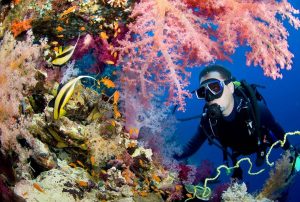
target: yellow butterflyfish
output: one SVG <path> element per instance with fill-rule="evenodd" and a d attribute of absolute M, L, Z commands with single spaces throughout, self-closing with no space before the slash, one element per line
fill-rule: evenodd
<path fill-rule="evenodd" d="M 65 48 L 63 50 L 61 45 L 59 48 L 57 53 L 56 51 L 56 57 L 52 62 L 52 64 L 56 65 L 60 65 L 59 66 L 64 64 L 69 61 L 69 60 L 72 56 L 74 52 L 77 45 L 78 41 L 80 37 L 81 36 L 79 36 L 75 45 L 73 46 L 68 46 Z"/>
<path fill-rule="evenodd" d="M 66 83 L 58 93 L 57 97 L 55 98 L 54 109 L 54 119 L 56 120 L 63 116 L 64 112 L 63 108 L 67 103 L 71 97 L 74 91 L 76 84 L 80 79 L 85 78 L 90 78 L 94 80 L 95 80 L 93 77 L 89 76 L 80 76 L 78 77 L 73 79 Z"/>

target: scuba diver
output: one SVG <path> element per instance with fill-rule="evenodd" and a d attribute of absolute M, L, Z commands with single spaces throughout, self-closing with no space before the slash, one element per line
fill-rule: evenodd
<path fill-rule="evenodd" d="M 182 153 L 177 153 L 172 156 L 177 160 L 182 160 L 188 158 L 196 152 L 207 139 L 210 144 L 214 144 L 223 150 L 223 158 L 224 162 L 228 167 L 228 157 L 231 158 L 233 165 L 235 165 L 239 156 L 256 153 L 256 165 L 260 166 L 264 163 L 266 154 L 266 149 L 278 140 L 283 140 L 285 132 L 281 126 L 276 121 L 266 105 L 265 101 L 261 95 L 257 90 L 257 85 L 249 85 L 244 81 L 239 82 L 232 77 L 231 72 L 222 66 L 218 65 L 212 65 L 204 68 L 199 76 L 200 86 L 195 92 L 198 99 L 204 99 L 206 102 L 198 129 L 196 133 L 183 149 Z M 242 170 L 240 167 L 233 170 L 232 178 L 242 179 Z M 282 149 L 287 150 L 295 151 L 294 147 L 287 141 Z"/>

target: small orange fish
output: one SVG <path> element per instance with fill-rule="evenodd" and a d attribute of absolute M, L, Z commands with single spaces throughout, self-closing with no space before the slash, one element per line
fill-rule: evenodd
<path fill-rule="evenodd" d="M 193 197 L 192 194 L 189 193 L 185 195 L 189 198 L 192 198 Z"/>
<path fill-rule="evenodd" d="M 56 37 L 62 38 L 65 36 L 63 35 L 59 35 Z"/>
<path fill-rule="evenodd" d="M 106 60 L 105 63 L 111 65 L 115 64 L 116 63 L 110 60 Z"/>
<path fill-rule="evenodd" d="M 139 129 L 137 128 L 130 128 L 129 131 L 130 136 L 135 135 L 137 135 L 139 133 Z"/>
<path fill-rule="evenodd" d="M 91 156 L 90 159 L 92 166 L 96 165 L 95 164 L 95 157 L 93 156 Z"/>
<path fill-rule="evenodd" d="M 116 58 L 117 58 L 117 52 L 114 52 L 113 57 Z"/>
<path fill-rule="evenodd" d="M 114 82 L 107 78 L 102 78 L 101 81 L 107 88 L 115 88 L 115 86 Z"/>
<path fill-rule="evenodd" d="M 119 91 L 115 91 L 113 99 L 113 104 L 117 105 L 116 104 L 118 103 L 120 96 L 120 95 Z"/>
<path fill-rule="evenodd" d="M 141 194 L 139 195 L 145 197 L 149 194 L 147 193 L 148 192 L 142 191 L 138 194 Z"/>
<path fill-rule="evenodd" d="M 119 111 L 118 112 L 118 108 L 117 105 L 115 105 L 113 106 L 114 110 L 114 116 L 117 120 L 117 118 L 121 117 L 121 115 Z"/>
<path fill-rule="evenodd" d="M 158 176 L 154 174 L 153 176 L 152 174 L 153 179 L 157 182 L 161 182 L 160 176 L 159 178 Z"/>
<path fill-rule="evenodd" d="M 182 186 L 180 185 L 175 185 L 175 190 L 177 191 L 181 191 L 182 190 Z"/>
<path fill-rule="evenodd" d="M 76 162 L 82 167 L 84 167 L 84 165 L 81 161 L 77 160 Z"/>
<path fill-rule="evenodd" d="M 43 188 L 37 183 L 33 183 L 33 187 L 39 191 L 44 193 L 45 192 Z"/>
<path fill-rule="evenodd" d="M 80 27 L 81 32 L 82 31 L 85 31 L 85 27 Z"/>
<path fill-rule="evenodd" d="M 111 125 L 115 127 L 116 125 L 116 123 L 113 119 L 111 122 Z"/>
<path fill-rule="evenodd" d="M 56 28 L 57 33 L 58 32 L 61 32 L 65 29 L 63 27 L 59 26 L 57 27 Z"/>
<path fill-rule="evenodd" d="M 63 12 L 60 16 L 61 18 L 66 15 L 67 15 L 72 12 L 74 12 L 77 8 L 77 6 L 73 6 L 69 8 Z"/>
<path fill-rule="evenodd" d="M 59 44 L 58 43 L 57 41 L 52 41 L 51 44 L 55 46 Z M 58 51 L 58 50 L 57 49 L 57 51 Z"/>
<path fill-rule="evenodd" d="M 87 187 L 88 186 L 88 182 L 84 181 L 81 181 L 81 180 L 76 183 L 80 184 L 78 185 L 82 187 Z"/>
<path fill-rule="evenodd" d="M 76 168 L 77 167 L 75 163 L 71 163 L 68 165 L 74 168 Z"/>
<path fill-rule="evenodd" d="M 139 164 L 143 167 L 144 167 L 144 163 L 140 158 L 139 160 Z"/>
<path fill-rule="evenodd" d="M 13 0 L 13 1 L 15 5 L 19 4 L 21 0 Z"/>
<path fill-rule="evenodd" d="M 108 39 L 109 38 L 107 34 L 105 32 L 101 32 L 100 35 L 101 38 L 104 39 Z"/>
<path fill-rule="evenodd" d="M 134 142 L 130 142 L 128 145 L 128 148 L 133 148 L 137 146 L 138 145 Z"/>

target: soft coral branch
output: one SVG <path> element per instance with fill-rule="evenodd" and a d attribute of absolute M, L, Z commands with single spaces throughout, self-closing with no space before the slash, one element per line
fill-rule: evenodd
<path fill-rule="evenodd" d="M 125 89 L 130 89 L 131 95 L 136 94 L 142 99 L 147 100 L 154 94 L 157 89 L 164 88 L 169 88 L 169 103 L 175 104 L 179 104 L 179 110 L 184 110 L 186 97 L 191 95 L 185 88 L 189 83 L 190 73 L 187 72 L 184 65 L 193 66 L 212 61 L 222 56 L 218 43 L 210 38 L 210 35 L 202 25 L 205 24 L 209 27 L 209 21 L 205 18 L 196 16 L 185 4 L 178 0 L 141 0 L 135 7 L 131 17 L 136 18 L 134 22 L 129 25 L 129 31 L 125 39 L 120 42 L 121 47 L 116 49 L 120 52 L 120 59 L 119 64 L 123 65 L 124 75 L 122 81 Z"/>
<path fill-rule="evenodd" d="M 296 28 L 296 29 L 300 27 L 300 20 L 293 15 L 299 14 L 299 11 L 295 9 L 285 0 L 280 1 L 266 0 L 256 1 L 258 0 L 217 0 L 208 0 L 196 2 L 195 0 L 185 0 L 189 5 L 198 7 L 200 10 L 199 14 L 211 17 L 217 26 L 216 32 L 218 40 L 222 43 L 226 52 L 232 54 L 239 45 L 247 45 L 251 47 L 251 51 L 247 53 L 247 65 L 251 65 L 252 63 L 256 66 L 258 65 L 262 67 L 265 75 L 274 78 L 272 79 L 282 78 L 282 74 L 280 73 L 280 69 L 290 69 L 291 67 L 293 54 L 288 49 L 287 37 L 288 33 L 279 18 L 280 15 L 283 19 L 288 19 L 290 24 Z"/>

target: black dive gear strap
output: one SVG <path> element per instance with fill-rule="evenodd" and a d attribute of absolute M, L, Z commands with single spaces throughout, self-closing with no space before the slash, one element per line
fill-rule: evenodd
<path fill-rule="evenodd" d="M 261 100 L 265 103 L 266 103 L 263 97 L 256 89 L 258 87 L 262 87 L 254 84 L 250 85 L 244 80 L 239 81 L 241 82 L 236 81 L 234 82 L 235 88 L 238 94 L 239 94 L 246 100 L 251 104 L 248 108 L 248 110 L 252 118 L 254 127 L 254 131 L 253 131 L 257 138 L 258 151 L 257 152 L 257 158 L 258 160 L 263 159 L 265 159 L 266 153 L 266 146 L 264 143 L 264 137 L 261 132 L 261 116 L 258 104 L 258 100 L 261 101 Z"/>

